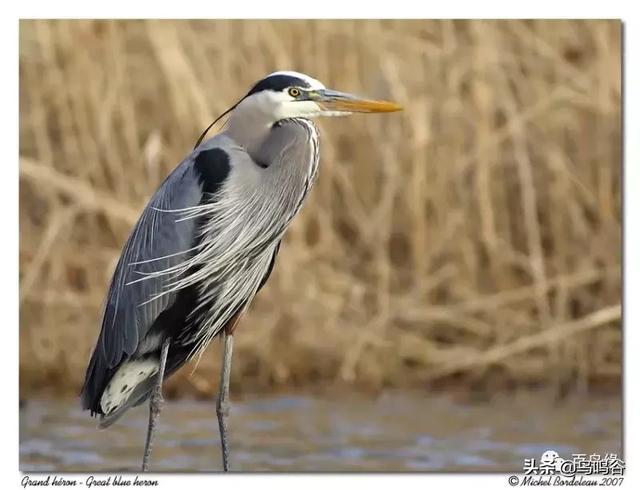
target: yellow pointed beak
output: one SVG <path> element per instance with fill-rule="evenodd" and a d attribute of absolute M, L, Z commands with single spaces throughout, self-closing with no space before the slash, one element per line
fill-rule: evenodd
<path fill-rule="evenodd" d="M 316 102 L 324 111 L 333 112 L 366 113 L 380 113 L 401 111 L 402 107 L 395 102 L 378 100 L 371 100 L 357 97 L 350 94 L 325 89 L 317 92 Z"/>

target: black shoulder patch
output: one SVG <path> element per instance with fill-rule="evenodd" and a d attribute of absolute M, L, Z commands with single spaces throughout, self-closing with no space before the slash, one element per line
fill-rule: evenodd
<path fill-rule="evenodd" d="M 213 194 L 218 190 L 229 174 L 230 166 L 229 155 L 223 150 L 219 148 L 212 148 L 214 149 L 203 150 L 195 156 L 194 166 L 203 187 L 203 192 Z"/>
<path fill-rule="evenodd" d="M 304 80 L 294 76 L 279 74 L 281 75 L 276 75 L 270 76 L 258 82 L 254 86 L 249 92 L 247 96 L 266 90 L 281 91 L 291 86 L 297 86 L 306 88 L 310 88 L 310 84 Z"/>

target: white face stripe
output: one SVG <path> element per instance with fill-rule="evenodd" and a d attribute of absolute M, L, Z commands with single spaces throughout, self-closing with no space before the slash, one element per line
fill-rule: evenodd
<path fill-rule="evenodd" d="M 332 116 L 337 117 L 349 115 L 351 113 L 339 111 L 327 111 L 322 108 L 313 100 L 300 101 L 289 95 L 288 90 L 271 90 L 263 89 L 244 98 L 235 108 L 232 112 L 229 121 L 229 129 L 236 139 L 244 139 L 244 144 L 250 145 L 251 133 L 262 134 L 260 128 L 269 127 L 276 121 L 289 118 L 313 118 L 321 116 Z M 305 74 L 292 71 L 278 71 L 268 75 L 263 81 L 275 76 L 284 76 L 297 78 L 308 83 L 310 90 L 321 90 L 326 87 L 319 81 Z"/>
<path fill-rule="evenodd" d="M 292 71 L 278 71 L 270 74 L 264 78 L 268 78 L 272 76 L 280 75 L 284 75 L 298 78 L 304 80 L 309 84 L 311 89 L 315 90 L 322 89 L 326 88 L 321 82 L 303 73 Z"/>

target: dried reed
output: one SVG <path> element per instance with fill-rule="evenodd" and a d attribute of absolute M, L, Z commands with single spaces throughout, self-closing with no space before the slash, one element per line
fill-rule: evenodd
<path fill-rule="evenodd" d="M 571 383 L 585 389 L 601 382 L 617 384 L 620 376 L 621 150 L 621 24 L 608 21 L 41 21 L 20 23 L 20 356 L 21 392 L 77 390 L 98 329 L 99 314 L 108 279 L 129 229 L 152 191 L 189 150 L 202 129 L 262 75 L 282 68 L 308 72 L 334 88 L 396 99 L 407 107 L 400 115 L 322 121 L 323 149 L 320 180 L 308 203 L 287 236 L 275 272 L 240 327 L 234 364 L 234 389 L 336 383 L 374 389 L 389 386 L 423 386 L 436 380 L 498 386 Z M 206 353 L 197 372 L 187 368 L 171 383 L 171 392 L 210 393 L 217 382 L 218 357 Z"/>

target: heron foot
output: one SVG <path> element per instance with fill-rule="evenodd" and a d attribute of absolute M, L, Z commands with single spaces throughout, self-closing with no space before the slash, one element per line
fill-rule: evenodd
<path fill-rule="evenodd" d="M 164 398 L 162 392 L 162 385 L 164 377 L 165 368 L 169 345 L 169 340 L 165 340 L 163 343 L 160 356 L 160 364 L 155 384 L 149 402 L 149 421 L 142 465 L 142 472 L 148 471 L 157 420 L 164 405 Z"/>
<path fill-rule="evenodd" d="M 230 412 L 229 393 L 229 382 L 232 352 L 233 350 L 233 335 L 229 334 L 225 332 L 224 343 L 223 367 L 221 377 L 220 389 L 218 399 L 216 405 L 216 409 L 220 435 L 223 465 L 223 471 L 230 471 L 230 466 L 229 461 L 230 457 L 229 444 L 228 427 L 227 420 Z"/>
<path fill-rule="evenodd" d="M 219 398 L 216 404 L 216 412 L 219 418 L 220 417 L 228 417 L 230 413 L 231 405 L 229 401 L 227 400 L 221 400 Z"/>
<path fill-rule="evenodd" d="M 153 416 L 157 417 L 160 413 L 165 404 L 165 400 L 163 396 L 161 391 L 159 392 L 156 391 L 152 396 L 150 403 L 150 410 Z"/>
<path fill-rule="evenodd" d="M 216 404 L 216 410 L 220 434 L 223 464 L 223 470 L 226 472 L 230 470 L 229 457 L 228 427 L 227 421 L 230 413 L 230 404 L 227 399 L 219 398 Z"/>

